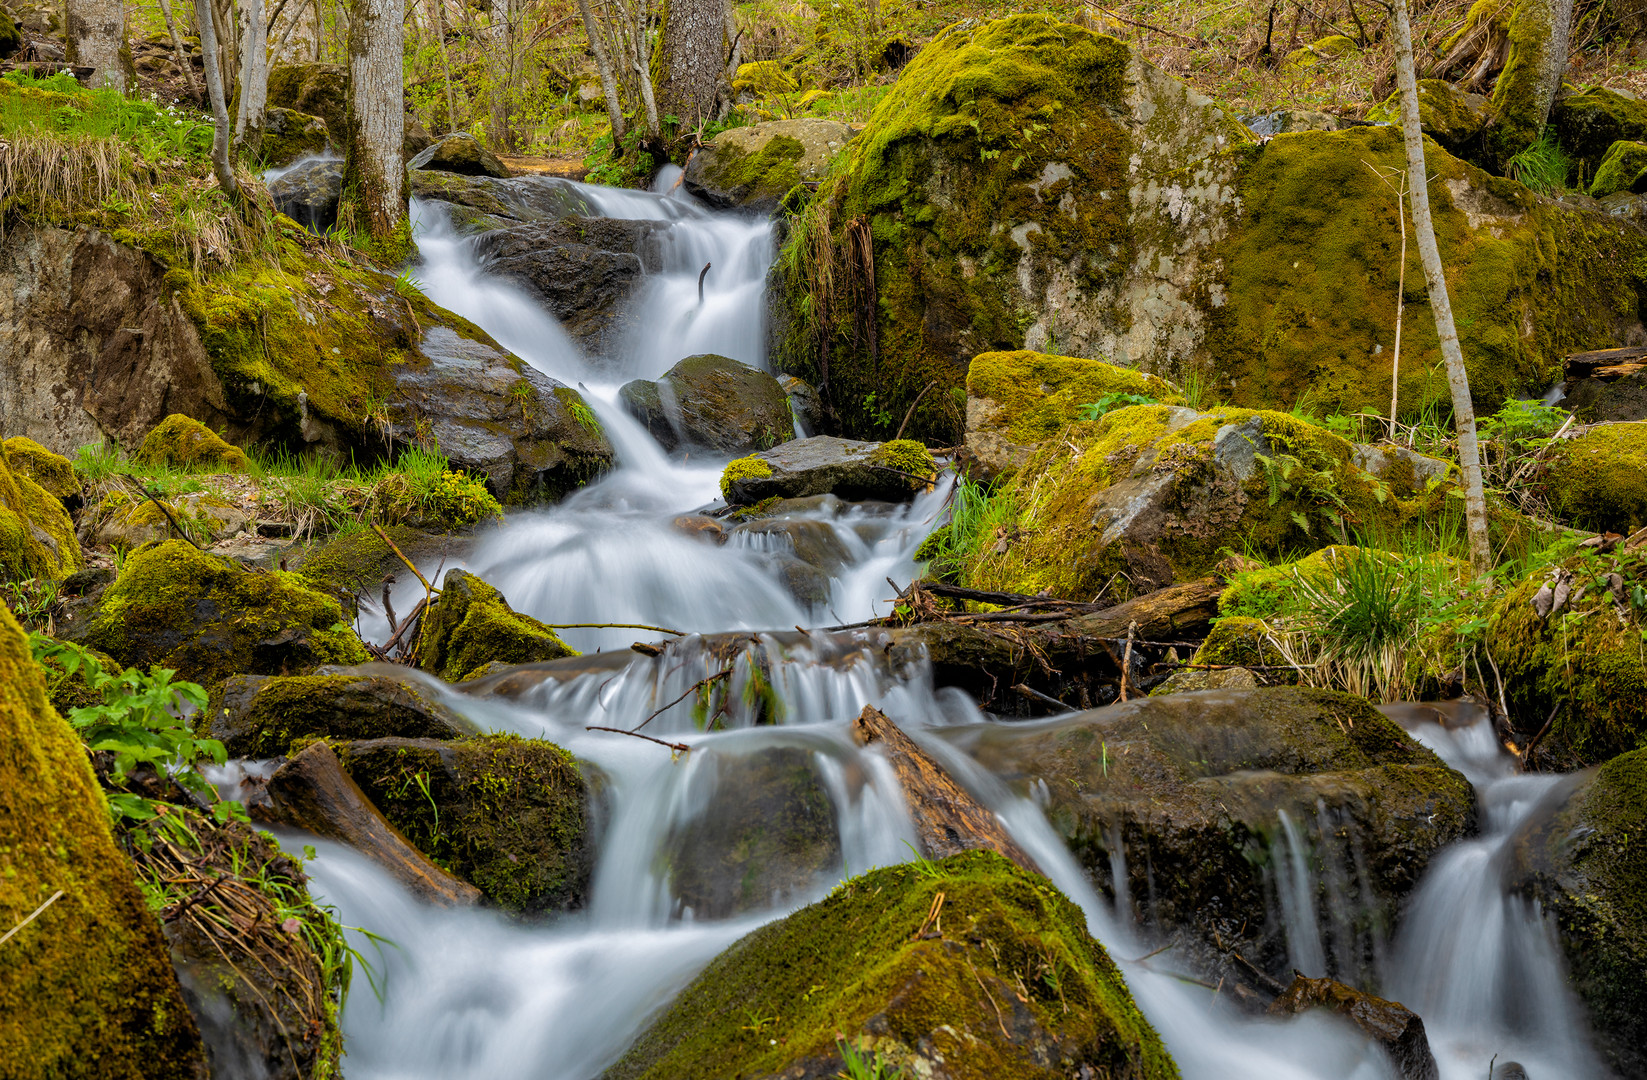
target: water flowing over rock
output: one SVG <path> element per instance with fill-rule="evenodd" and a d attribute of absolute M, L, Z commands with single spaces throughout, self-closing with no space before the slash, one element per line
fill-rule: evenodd
<path fill-rule="evenodd" d="M 767 373 L 723 356 L 705 354 L 684 358 L 657 381 L 637 380 L 623 385 L 618 395 L 623 405 L 667 451 L 689 446 L 732 455 L 770 447 L 794 439 L 790 402 L 777 380 Z"/>
<path fill-rule="evenodd" d="M 274 106 L 265 111 L 261 151 L 262 157 L 269 167 L 276 168 L 292 165 L 303 157 L 321 154 L 329 145 L 329 131 L 325 119 L 292 109 Z"/>
<path fill-rule="evenodd" d="M 463 232 L 482 232 L 527 223 L 549 221 L 571 216 L 590 217 L 597 213 L 579 184 L 559 178 L 539 176 L 501 178 L 411 169 L 408 174 L 412 195 L 418 199 L 445 204 L 455 225 Z"/>
<path fill-rule="evenodd" d="M 1360 991 L 1331 979 L 1313 979 L 1300 974 L 1295 976 L 1284 992 L 1270 1005 L 1270 1013 L 1280 1015 L 1295 1014 L 1317 1008 L 1328 1009 L 1346 1017 L 1388 1052 L 1402 1080 L 1439 1080 L 1439 1071 L 1426 1037 L 1422 1019 L 1404 1006 Z"/>
<path fill-rule="evenodd" d="M 532 617 L 513 611 L 500 592 L 479 578 L 458 568 L 447 572 L 438 598 L 426 609 L 420 634 L 419 657 L 421 667 L 451 682 L 462 681 L 493 661 L 510 664 L 550 660 L 575 654 L 551 629 Z"/>
<path fill-rule="evenodd" d="M 732 463 L 723 477 L 723 487 L 730 502 L 750 505 L 769 498 L 796 498 L 833 493 L 843 499 L 875 499 L 892 501 L 906 499 L 925 484 L 911 470 L 898 468 L 898 463 L 912 463 L 885 451 L 886 444 L 853 441 L 830 436 L 815 436 L 785 443 Z"/>
<path fill-rule="evenodd" d="M 336 226 L 339 200 L 342 194 L 343 160 L 336 158 L 317 158 L 295 165 L 269 184 L 269 192 L 277 210 L 312 232 L 322 234 L 330 231 Z"/>

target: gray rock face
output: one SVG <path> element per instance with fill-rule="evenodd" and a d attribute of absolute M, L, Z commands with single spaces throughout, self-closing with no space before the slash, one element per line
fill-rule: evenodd
<path fill-rule="evenodd" d="M 315 233 L 325 233 L 335 227 L 341 191 L 343 164 L 341 159 L 319 159 L 299 165 L 269 184 L 269 192 L 277 210 Z"/>
<path fill-rule="evenodd" d="M 795 422 L 809 433 L 817 428 L 822 418 L 821 403 L 816 389 L 808 383 L 790 374 L 782 374 L 778 376 L 778 383 L 788 398 Z"/>
<path fill-rule="evenodd" d="M 646 273 L 657 272 L 662 266 L 658 234 L 665 228 L 664 223 L 575 216 L 503 228 L 484 234 L 477 243 L 477 253 L 490 273 L 512 279 L 549 310 L 592 359 L 615 358 L 620 343 L 632 323 L 628 309 L 630 299 Z"/>
<path fill-rule="evenodd" d="M 734 455 L 788 441 L 794 437 L 788 399 L 772 375 L 729 358 L 711 354 L 702 354 L 681 360 L 657 383 L 638 379 L 620 388 L 620 401 L 669 451 L 686 445 Z"/>
<path fill-rule="evenodd" d="M 498 157 L 488 149 L 472 134 L 461 132 L 447 135 L 414 156 L 407 164 L 409 169 L 432 170 L 473 176 L 510 177 L 510 172 Z"/>
<path fill-rule="evenodd" d="M 767 122 L 724 131 L 691 156 L 682 178 L 689 192 L 718 207 L 742 207 L 769 214 L 787 192 L 798 183 L 822 180 L 834 155 L 846 146 L 855 133 L 849 125 L 835 121 L 808 118 Z"/>
<path fill-rule="evenodd" d="M 831 436 L 817 436 L 792 441 L 753 455 L 772 469 L 769 476 L 748 476 L 729 482 L 729 501 L 738 504 L 753 504 L 772 497 L 793 498 L 831 493 L 843 499 L 901 501 L 909 498 L 919 486 L 895 469 L 881 464 L 877 452 L 883 444 L 842 439 Z"/>
<path fill-rule="evenodd" d="M 454 224 L 460 231 L 478 233 L 525 223 L 546 221 L 573 216 L 594 217 L 596 211 L 573 182 L 557 177 L 535 175 L 501 179 L 489 176 L 474 176 L 430 170 L 412 169 L 408 173 L 412 197 L 426 201 L 443 203 Z"/>

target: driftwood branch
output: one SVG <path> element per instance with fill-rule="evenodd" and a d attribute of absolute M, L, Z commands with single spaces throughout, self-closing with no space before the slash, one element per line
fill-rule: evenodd
<path fill-rule="evenodd" d="M 673 743 L 631 730 L 600 726 L 586 726 L 585 730 L 592 731 L 602 731 L 626 735 L 652 742 L 678 752 L 690 752 L 691 747 L 683 743 Z"/>

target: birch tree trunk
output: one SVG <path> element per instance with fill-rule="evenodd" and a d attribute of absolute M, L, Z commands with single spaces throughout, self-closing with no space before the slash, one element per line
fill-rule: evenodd
<path fill-rule="evenodd" d="M 398 258 L 410 244 L 407 232 L 407 178 L 402 155 L 405 125 L 402 60 L 403 38 L 403 10 L 401 0 L 354 0 L 349 19 L 349 91 L 343 196 L 353 214 L 353 227 L 365 233 L 385 257 Z"/>
<path fill-rule="evenodd" d="M 231 196 L 238 195 L 237 183 L 229 156 L 231 128 L 218 63 L 217 35 L 212 7 L 212 0 L 195 0 L 195 4 L 207 94 L 214 121 L 214 139 L 211 151 L 212 164 L 219 186 Z"/>
<path fill-rule="evenodd" d="M 589 0 L 578 0 L 578 7 L 599 74 L 612 132 L 614 147 L 625 132 L 625 125 L 619 100 L 617 83 L 612 64 L 605 47 L 600 29 L 591 12 Z"/>
<path fill-rule="evenodd" d="M 169 0 L 160 0 L 160 4 L 169 34 L 173 45 L 174 61 L 185 78 L 192 94 L 199 94 L 199 85 L 192 64 L 183 48 L 181 39 Z"/>
<path fill-rule="evenodd" d="M 241 42 L 240 93 L 234 131 L 235 147 L 244 152 L 248 146 L 256 148 L 261 141 L 267 103 L 268 65 L 267 39 L 262 0 L 240 0 Z"/>
<path fill-rule="evenodd" d="M 1409 175 L 1408 185 L 1415 237 L 1426 276 L 1430 299 L 1449 382 L 1465 488 L 1467 522 L 1472 564 L 1478 575 L 1491 569 L 1491 556 L 1478 443 L 1468 378 L 1450 305 L 1444 269 L 1431 218 L 1411 33 L 1405 0 L 1394 0 L 1393 10 L 1396 33 L 1396 68 L 1402 104 L 1402 124 Z"/>
<path fill-rule="evenodd" d="M 726 0 L 669 0 L 660 48 L 658 95 L 661 114 L 677 116 L 682 128 L 694 128 L 717 120 L 720 87 L 726 56 Z"/>
<path fill-rule="evenodd" d="M 109 87 L 124 93 L 126 82 L 120 55 L 125 42 L 125 20 L 122 0 L 69 0 L 66 15 L 66 58 L 69 63 L 93 68 L 94 72 L 87 84 L 93 87 Z"/>

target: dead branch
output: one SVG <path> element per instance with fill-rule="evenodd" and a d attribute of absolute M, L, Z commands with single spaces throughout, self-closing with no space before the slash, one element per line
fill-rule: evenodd
<path fill-rule="evenodd" d="M 646 735 L 642 734 L 637 731 L 601 726 L 585 726 L 587 731 L 602 731 L 628 735 L 661 745 L 682 753 L 690 752 L 691 747 L 683 743 L 672 743 Z"/>

